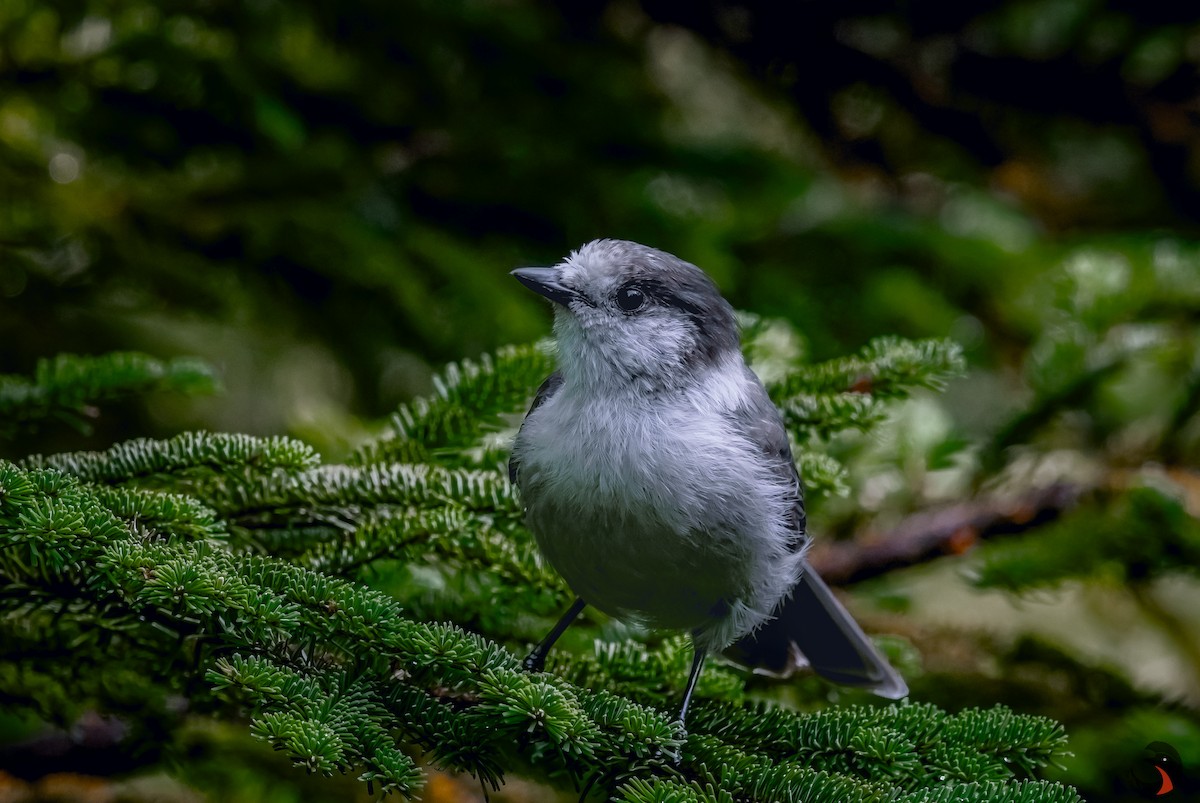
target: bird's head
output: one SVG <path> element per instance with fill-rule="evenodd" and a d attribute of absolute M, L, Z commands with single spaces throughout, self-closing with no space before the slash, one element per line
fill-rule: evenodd
<path fill-rule="evenodd" d="M 734 312 L 710 278 L 701 269 L 668 253 L 628 241 L 605 239 L 585 244 L 553 268 L 520 268 L 511 272 L 525 286 L 555 303 L 555 325 L 561 370 L 567 380 L 587 383 L 592 391 L 652 390 L 679 386 L 740 349 Z"/>

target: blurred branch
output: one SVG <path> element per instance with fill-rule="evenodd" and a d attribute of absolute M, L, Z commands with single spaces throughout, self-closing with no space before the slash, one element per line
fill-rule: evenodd
<path fill-rule="evenodd" d="M 980 540 L 1023 533 L 1055 519 L 1093 489 L 1089 486 L 1073 483 L 1057 483 L 1016 497 L 978 498 L 933 510 L 919 512 L 904 520 L 892 530 L 840 542 L 829 541 L 817 542 L 812 557 L 812 564 L 830 583 L 849 584 L 881 575 L 891 570 L 929 562 L 941 556 L 964 553 Z"/>

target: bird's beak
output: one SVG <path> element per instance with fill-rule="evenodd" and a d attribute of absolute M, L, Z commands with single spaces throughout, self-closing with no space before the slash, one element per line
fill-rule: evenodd
<path fill-rule="evenodd" d="M 511 274 L 526 287 L 536 293 L 552 301 L 564 306 L 568 306 L 570 301 L 578 297 L 576 292 L 564 286 L 559 280 L 559 272 L 558 268 L 526 267 L 513 270 Z"/>

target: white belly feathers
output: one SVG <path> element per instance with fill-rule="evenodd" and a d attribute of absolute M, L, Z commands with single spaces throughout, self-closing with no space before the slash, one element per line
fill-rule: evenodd
<path fill-rule="evenodd" d="M 688 405 L 646 408 L 640 415 L 604 415 L 615 407 L 579 398 L 563 389 L 528 417 L 515 447 L 520 461 L 519 482 L 529 525 L 544 556 L 584 601 L 611 615 L 640 621 L 652 627 L 694 630 L 699 645 L 718 650 L 761 624 L 796 582 L 799 555 L 788 551 L 786 534 L 779 532 L 787 518 L 786 489 L 747 456 L 755 453 L 718 410 Z M 694 477 L 704 477 L 703 488 L 720 490 L 699 492 Z"/>

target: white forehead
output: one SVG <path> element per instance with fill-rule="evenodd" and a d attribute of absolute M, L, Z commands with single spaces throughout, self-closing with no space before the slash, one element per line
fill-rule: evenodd
<path fill-rule="evenodd" d="M 596 240 L 582 246 L 569 254 L 560 266 L 563 283 L 580 290 L 602 290 L 610 288 L 633 276 L 639 268 L 643 270 L 650 266 L 652 250 L 635 243 L 617 240 Z"/>

